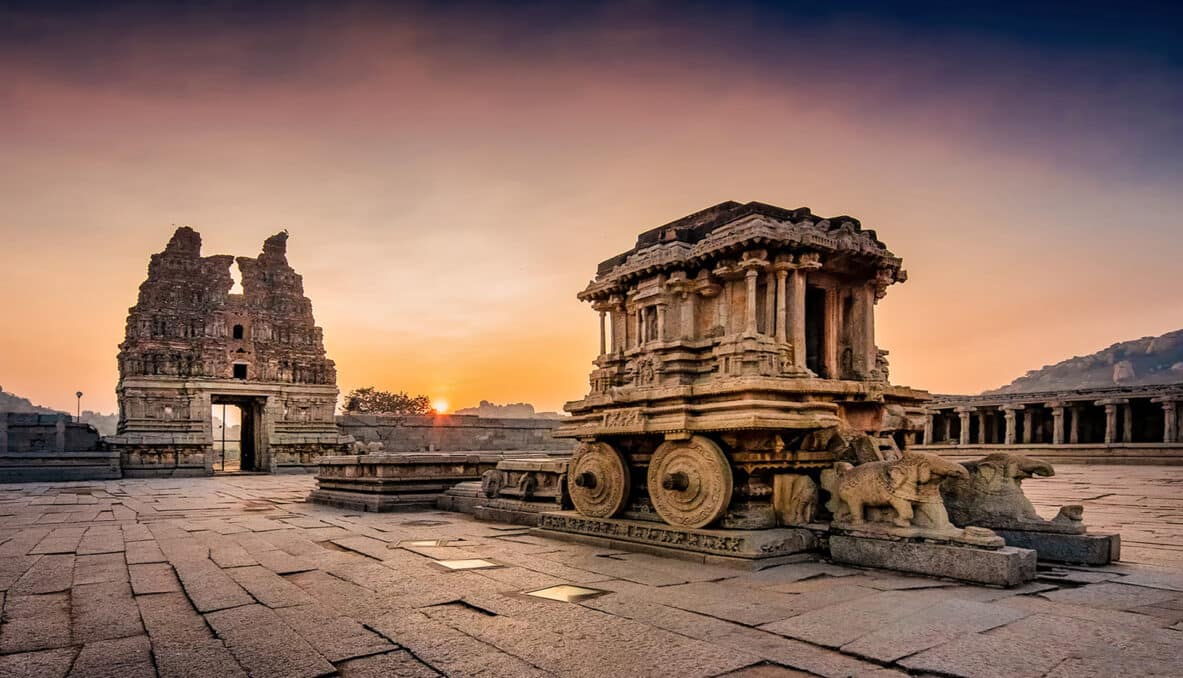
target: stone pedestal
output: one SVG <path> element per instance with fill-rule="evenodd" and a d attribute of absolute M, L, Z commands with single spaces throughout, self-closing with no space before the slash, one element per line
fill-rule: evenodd
<path fill-rule="evenodd" d="M 537 533 L 544 536 L 652 554 L 741 567 L 747 569 L 760 569 L 798 560 L 805 554 L 818 548 L 818 540 L 810 530 L 794 528 L 751 530 L 722 530 L 682 528 L 664 524 L 608 518 L 595 518 L 584 516 L 574 511 L 540 513 Z"/>
<path fill-rule="evenodd" d="M 1034 550 L 1040 561 L 1047 561 L 1096 566 L 1109 564 L 1120 559 L 1120 534 L 1063 534 L 1036 531 L 995 529 L 996 533 L 1004 538 L 1008 546 Z"/>
<path fill-rule="evenodd" d="M 830 554 L 833 562 L 869 567 L 890 569 L 929 576 L 949 578 L 974 583 L 1008 587 L 1016 586 L 1033 580 L 1036 572 L 1036 553 L 1032 550 L 1010 546 L 992 549 L 922 542 L 895 540 L 836 534 L 831 534 L 829 541 Z"/>
<path fill-rule="evenodd" d="M 444 493 L 458 483 L 479 479 L 483 473 L 494 469 L 505 453 L 474 452 L 458 453 L 392 454 L 324 457 L 320 459 L 320 470 L 317 476 L 317 487 L 308 497 L 313 502 L 365 511 L 388 511 L 403 508 L 433 506 Z"/>

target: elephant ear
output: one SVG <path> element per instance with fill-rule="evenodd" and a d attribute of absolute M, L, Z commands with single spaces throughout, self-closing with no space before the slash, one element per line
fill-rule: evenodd
<path fill-rule="evenodd" d="M 992 485 L 994 482 L 1000 470 L 1001 470 L 997 464 L 993 462 L 986 461 L 978 463 L 978 472 L 986 485 Z"/>
<path fill-rule="evenodd" d="M 899 465 L 894 465 L 890 468 L 889 473 L 892 490 L 896 491 L 902 488 L 908 480 L 909 475 L 909 471 L 905 468 Z"/>

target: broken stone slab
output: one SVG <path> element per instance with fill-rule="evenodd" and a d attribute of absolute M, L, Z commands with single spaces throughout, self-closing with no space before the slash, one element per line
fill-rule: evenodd
<path fill-rule="evenodd" d="M 544 536 L 579 541 L 617 548 L 684 558 L 688 556 L 708 562 L 757 569 L 790 562 L 800 555 L 818 549 L 818 540 L 809 530 L 794 528 L 747 530 L 719 530 L 686 528 L 664 524 L 609 518 L 592 518 L 573 511 L 539 513 L 537 533 Z"/>
<path fill-rule="evenodd" d="M 1008 546 L 1035 550 L 1040 561 L 1047 561 L 1098 566 L 1120 560 L 1120 534 L 1060 534 L 1051 532 L 997 529 L 993 530 L 1005 540 Z"/>
<path fill-rule="evenodd" d="M 1036 573 L 1036 554 L 1033 550 L 1008 546 L 997 548 L 982 548 L 912 541 L 894 540 L 832 533 L 829 539 L 830 556 L 834 562 L 868 567 L 889 569 L 935 577 L 942 577 L 974 583 L 1011 587 L 1032 581 Z"/>

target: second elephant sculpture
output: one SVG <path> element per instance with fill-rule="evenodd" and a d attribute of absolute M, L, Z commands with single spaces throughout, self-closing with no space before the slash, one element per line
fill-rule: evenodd
<path fill-rule="evenodd" d="M 966 477 L 950 478 L 942 484 L 941 489 L 951 521 L 958 526 L 972 525 L 1000 529 L 1082 534 L 1087 530 L 1082 522 L 1083 507 L 1079 505 L 1063 506 L 1054 520 L 1046 520 L 1040 517 L 1021 487 L 1022 481 L 1033 476 L 1049 477 L 1055 475 L 1053 466 L 1048 462 L 1018 454 L 1002 452 L 991 454 L 980 460 L 962 463 L 968 473 Z"/>
<path fill-rule="evenodd" d="M 833 513 L 835 522 L 860 525 L 866 521 L 866 510 L 878 507 L 889 507 L 894 514 L 890 521 L 897 527 L 917 527 L 940 530 L 952 527 L 943 503 L 940 488 L 942 481 L 949 477 L 968 478 L 970 474 L 965 467 L 934 454 L 905 451 L 899 460 L 868 462 L 855 466 L 842 462 L 836 463 L 834 469 L 822 474 L 822 487 L 832 495 L 826 507 Z"/>

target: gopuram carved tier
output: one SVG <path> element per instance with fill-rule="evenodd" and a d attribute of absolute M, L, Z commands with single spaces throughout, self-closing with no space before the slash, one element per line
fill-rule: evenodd
<path fill-rule="evenodd" d="M 875 343 L 874 307 L 890 285 L 907 279 L 899 259 L 853 217 L 822 218 L 803 208 L 790 210 L 759 203 L 726 202 L 642 233 L 633 248 L 600 264 L 595 278 L 578 296 L 600 313 L 600 348 L 587 397 L 564 406 L 571 414 L 555 435 L 581 440 L 567 475 L 572 503 L 586 517 L 662 521 L 681 528 L 756 529 L 812 522 L 819 507 L 820 471 L 840 461 L 864 462 L 896 459 L 924 428 L 926 392 L 889 384 L 886 354 Z"/>
<path fill-rule="evenodd" d="M 286 259 L 286 231 L 267 238 L 259 257 L 201 256 L 201 236 L 189 227 L 178 228 L 163 252 L 153 255 L 135 306 L 129 310 L 125 336 L 118 355 L 120 379 L 117 389 L 120 411 L 118 433 L 104 442 L 120 452 L 125 476 L 200 475 L 213 473 L 214 447 L 211 406 L 221 404 L 237 406 L 242 413 L 242 470 L 271 471 L 314 471 L 320 455 L 345 453 L 352 438 L 340 434 L 333 419 L 338 391 L 334 363 L 326 357 L 321 329 L 315 325 L 310 301 L 304 294 L 301 276 L 293 270 Z M 230 266 L 236 262 L 241 273 L 242 293 L 234 293 Z"/>

